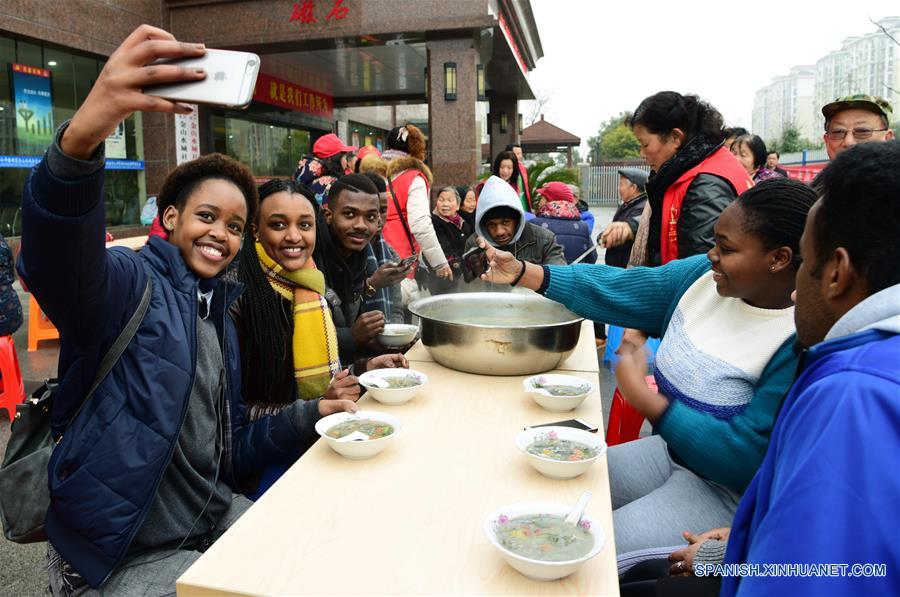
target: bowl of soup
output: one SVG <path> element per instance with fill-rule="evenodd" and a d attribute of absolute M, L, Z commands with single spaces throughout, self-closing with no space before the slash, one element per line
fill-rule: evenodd
<path fill-rule="evenodd" d="M 375 400 L 383 404 L 392 405 L 398 405 L 406 403 L 418 394 L 428 381 L 428 377 L 423 373 L 411 369 L 395 368 L 384 368 L 367 371 L 358 377 L 359 382 Z"/>
<path fill-rule="evenodd" d="M 578 377 L 560 374 L 542 374 L 529 377 L 523 381 L 523 389 L 540 405 L 545 409 L 552 412 L 565 412 L 570 411 L 578 407 L 594 389 L 593 383 Z"/>
<path fill-rule="evenodd" d="M 413 342 L 418 332 L 418 326 L 406 324 L 385 324 L 384 329 L 377 337 L 377 342 L 385 347 L 394 348 L 401 348 L 406 346 Z"/>
<path fill-rule="evenodd" d="M 536 580 L 551 581 L 571 575 L 603 549 L 606 535 L 600 525 L 585 513 L 577 525 L 568 525 L 563 522 L 572 505 L 535 502 L 523 502 L 509 505 L 494 512 L 485 519 L 483 529 L 488 539 L 508 564 L 525 576 Z"/>
<path fill-rule="evenodd" d="M 531 466 L 545 476 L 554 479 L 569 479 L 577 477 L 587 471 L 591 465 L 605 454 L 607 449 L 606 442 L 595 434 L 584 430 L 561 426 L 529 428 L 519 433 L 515 440 L 515 445 L 524 455 Z"/>
<path fill-rule="evenodd" d="M 401 423 L 399 419 L 389 414 L 375 411 L 360 410 L 355 413 L 341 412 L 324 417 L 316 423 L 315 430 L 328 444 L 334 451 L 351 460 L 361 460 L 373 457 L 385 449 L 395 438 L 401 429 Z"/>

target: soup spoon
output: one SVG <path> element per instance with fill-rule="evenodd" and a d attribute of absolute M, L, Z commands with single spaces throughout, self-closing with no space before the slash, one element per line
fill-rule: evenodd
<path fill-rule="evenodd" d="M 585 491 L 564 520 L 564 524 L 575 526 L 578 524 L 583 514 L 587 504 L 592 496 L 592 491 Z"/>
<path fill-rule="evenodd" d="M 370 386 L 382 389 L 390 388 L 390 385 L 388 381 L 373 376 L 371 377 L 367 377 L 363 383 L 364 386 Z"/>
<path fill-rule="evenodd" d="M 360 431 L 354 431 L 349 434 L 336 440 L 338 442 L 363 441 L 367 441 L 371 437 Z"/>

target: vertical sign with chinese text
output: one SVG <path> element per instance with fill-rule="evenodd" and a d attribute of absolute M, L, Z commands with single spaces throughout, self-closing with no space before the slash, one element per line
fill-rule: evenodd
<path fill-rule="evenodd" d="M 197 109 L 197 105 L 190 105 L 193 109 L 191 113 L 187 115 L 175 114 L 176 161 L 177 165 L 198 158 L 200 154 L 199 121 Z"/>
<path fill-rule="evenodd" d="M 18 64 L 10 64 L 13 91 L 16 126 L 17 153 L 21 155 L 41 155 L 52 141 L 54 130 L 50 71 L 42 68 Z"/>
<path fill-rule="evenodd" d="M 127 159 L 127 148 L 125 134 L 125 122 L 123 121 L 118 124 L 116 129 L 105 141 L 105 155 L 107 158 L 120 159 Z"/>

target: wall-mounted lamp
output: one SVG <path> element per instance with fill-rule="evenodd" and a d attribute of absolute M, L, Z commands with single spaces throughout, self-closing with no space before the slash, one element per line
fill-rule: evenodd
<path fill-rule="evenodd" d="M 518 115 L 518 134 L 521 136 L 523 133 L 524 128 L 523 125 L 523 116 L 520 112 Z"/>
<path fill-rule="evenodd" d="M 505 112 L 500 112 L 500 133 L 508 133 L 508 114 Z"/>
<path fill-rule="evenodd" d="M 480 64 L 477 67 L 477 77 L 476 81 L 477 93 L 477 101 L 486 101 L 485 78 L 484 65 Z"/>
<path fill-rule="evenodd" d="M 457 64 L 454 62 L 445 62 L 443 66 L 444 68 L 444 74 L 445 92 L 444 96 L 446 101 L 453 101 L 457 100 Z"/>

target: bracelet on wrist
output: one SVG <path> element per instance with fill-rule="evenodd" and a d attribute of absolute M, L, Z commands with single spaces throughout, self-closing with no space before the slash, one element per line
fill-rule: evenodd
<path fill-rule="evenodd" d="M 511 283 L 510 286 L 515 287 L 521 280 L 525 273 L 526 269 L 526 262 L 523 260 L 519 260 L 521 263 L 521 268 L 518 275 L 516 277 Z"/>

